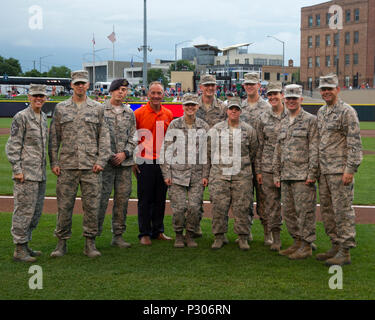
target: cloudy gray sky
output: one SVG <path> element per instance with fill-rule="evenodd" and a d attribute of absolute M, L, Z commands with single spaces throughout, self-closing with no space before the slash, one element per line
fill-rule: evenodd
<path fill-rule="evenodd" d="M 132 54 L 134 61 L 142 61 L 142 54 L 136 49 L 143 44 L 143 0 L 93 0 L 89 1 L 57 0 L 5 0 L 1 6 L 2 10 L 0 22 L 0 55 L 7 58 L 12 57 L 19 59 L 24 71 L 32 69 L 34 65 L 39 69 L 39 63 L 42 62 L 42 71 L 46 71 L 53 65 L 65 65 L 73 69 L 80 69 L 83 62 L 92 61 L 92 40 L 94 32 L 97 52 L 96 60 L 105 60 L 112 59 L 112 44 L 107 38 L 114 25 L 117 38 L 115 45 L 115 59 L 130 61 Z M 272 35 L 286 42 L 286 61 L 291 57 L 299 65 L 300 49 L 300 17 L 301 7 L 308 6 L 323 2 L 323 0 L 266 0 L 260 1 L 238 0 L 191 0 L 187 1 L 167 0 L 147 0 L 148 24 L 148 44 L 153 48 L 148 58 L 152 63 L 156 59 L 174 59 L 175 44 L 187 40 L 192 40 L 193 45 L 207 43 L 222 48 L 233 44 L 250 42 L 249 53 L 263 53 L 282 54 L 282 44 L 265 35 Z M 35 12 L 29 11 L 32 6 L 39 6 L 42 10 L 42 29 L 30 29 L 30 23 L 35 26 Z M 185 43 L 178 48 L 191 45 Z M 178 49 L 178 58 L 182 54 Z"/>

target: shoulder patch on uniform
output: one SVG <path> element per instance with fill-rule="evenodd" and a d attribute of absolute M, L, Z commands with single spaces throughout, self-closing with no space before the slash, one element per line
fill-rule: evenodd
<path fill-rule="evenodd" d="M 17 121 L 13 121 L 11 127 L 11 136 L 16 136 L 18 134 L 19 130 L 19 125 Z"/>

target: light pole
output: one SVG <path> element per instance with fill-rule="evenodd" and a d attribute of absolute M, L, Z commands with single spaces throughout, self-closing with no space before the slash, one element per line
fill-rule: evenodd
<path fill-rule="evenodd" d="M 285 57 L 285 42 L 273 36 L 267 35 L 267 37 L 270 37 L 282 43 L 283 47 L 283 59 L 282 63 L 283 71 L 283 84 L 285 80 L 285 63 L 284 65 Z"/>
<path fill-rule="evenodd" d="M 39 71 L 41 74 L 41 67 L 42 63 L 41 62 L 43 58 L 46 58 L 52 56 L 52 54 L 47 55 L 42 57 L 39 57 Z"/>
<path fill-rule="evenodd" d="M 138 50 L 139 51 L 143 51 L 143 85 L 145 86 L 145 90 L 147 87 L 147 51 L 149 51 L 151 52 L 152 50 L 150 46 L 147 46 L 147 0 L 144 0 L 144 42 L 143 46 L 139 47 Z"/>
<path fill-rule="evenodd" d="M 177 46 L 184 43 L 189 42 L 193 42 L 190 40 L 186 40 L 175 44 L 175 71 L 177 71 Z"/>

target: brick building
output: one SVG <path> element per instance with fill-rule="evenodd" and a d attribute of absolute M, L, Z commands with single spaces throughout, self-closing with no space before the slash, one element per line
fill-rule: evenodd
<path fill-rule="evenodd" d="M 354 88 L 368 83 L 370 87 L 374 87 L 375 69 L 375 0 L 336 0 L 301 8 L 301 57 L 300 66 L 301 70 L 300 79 L 303 84 L 305 89 L 316 88 L 319 83 L 319 77 L 330 72 L 337 72 L 337 54 L 339 50 L 338 61 L 338 74 L 341 87 L 345 87 L 353 86 Z M 329 27 L 329 22 L 331 15 L 328 9 L 333 5 L 339 5 L 342 9 L 343 23 L 343 27 L 340 31 L 334 30 Z"/>

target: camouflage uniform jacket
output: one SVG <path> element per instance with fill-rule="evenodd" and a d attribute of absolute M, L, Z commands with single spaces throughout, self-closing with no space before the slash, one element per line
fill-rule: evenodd
<path fill-rule="evenodd" d="M 258 146 L 257 136 L 254 128 L 242 121 L 239 122 L 239 127 L 235 129 L 231 130 L 227 120 L 217 124 L 209 131 L 208 148 L 208 158 L 211 165 L 210 176 L 210 180 L 215 179 L 230 180 L 242 180 L 243 178 L 247 178 L 251 179 L 252 175 L 252 166 L 251 164 L 255 157 Z M 238 141 L 239 145 L 235 146 L 234 141 Z M 240 146 L 240 150 L 236 149 Z"/>
<path fill-rule="evenodd" d="M 211 128 L 216 124 L 226 119 L 227 115 L 226 114 L 226 107 L 223 102 L 219 99 L 215 98 L 214 99 L 213 103 L 210 109 L 206 110 L 202 101 L 202 96 L 200 96 L 198 100 L 200 106 L 196 114 L 196 117 L 201 119 L 206 122 L 209 126 L 209 128 Z"/>
<path fill-rule="evenodd" d="M 13 176 L 17 174 L 23 173 L 25 180 L 32 181 L 46 181 L 46 155 L 47 133 L 48 129 L 47 124 L 47 116 L 42 112 L 41 113 L 40 124 L 37 119 L 37 115 L 29 105 L 29 107 L 19 112 L 14 116 L 11 128 L 11 134 L 6 145 L 6 154 L 8 159 L 12 166 Z"/>
<path fill-rule="evenodd" d="M 290 125 L 289 115 L 283 119 L 281 123 L 281 127 L 275 148 L 273 162 L 273 168 L 274 182 L 278 182 L 281 180 L 297 180 L 304 181 L 308 179 L 315 180 L 318 174 L 318 144 L 317 117 L 301 109 L 300 112 Z"/>
<path fill-rule="evenodd" d="M 50 127 L 49 144 L 49 155 L 51 168 L 58 166 L 62 169 L 75 169 L 84 170 L 91 169 L 96 164 L 104 168 L 111 154 L 109 131 L 104 119 L 104 107 L 99 103 L 94 101 L 87 97 L 86 101 L 78 108 L 71 98 L 56 105 L 55 111 L 53 117 Z"/>
<path fill-rule="evenodd" d="M 272 110 L 268 110 L 263 113 L 260 118 L 256 129 L 257 131 L 259 145 L 256 157 L 255 164 L 255 174 L 261 174 L 263 170 L 263 172 L 272 173 L 273 171 L 272 165 L 273 157 L 278 135 L 281 127 L 281 120 L 288 116 L 288 111 L 284 106 L 284 109 L 280 115 L 275 114 Z"/>
<path fill-rule="evenodd" d="M 260 118 L 261 114 L 265 112 L 266 111 L 272 111 L 272 108 L 270 104 L 266 101 L 260 97 L 256 103 L 254 107 L 250 107 L 246 98 L 242 103 L 242 110 L 240 118 L 243 121 L 255 128 L 257 127 L 257 122 Z"/>
<path fill-rule="evenodd" d="M 317 115 L 319 139 L 319 158 L 320 172 L 323 174 L 336 174 L 347 173 L 354 174 L 357 170 L 362 160 L 362 146 L 360 132 L 359 122 L 356 111 L 349 105 L 340 100 L 332 107 L 324 106 L 320 108 Z"/>
<path fill-rule="evenodd" d="M 136 130 L 136 121 L 135 116 L 132 110 L 129 105 L 122 105 L 123 111 L 118 114 L 114 112 L 110 100 L 107 100 L 105 104 L 104 117 L 109 130 L 111 143 L 111 149 L 112 155 L 122 152 L 126 152 L 128 155 L 126 159 L 121 163 L 121 166 L 130 166 L 134 164 L 133 153 L 137 145 L 137 141 L 134 139 Z"/>
<path fill-rule="evenodd" d="M 192 182 L 196 182 L 194 178 L 198 176 L 200 180 L 204 178 L 208 179 L 210 166 L 207 160 L 207 134 L 209 127 L 207 123 L 197 117 L 195 122 L 192 126 L 191 130 L 187 127 L 183 116 L 171 122 L 166 133 L 164 144 L 165 157 L 164 162 L 161 166 L 164 179 L 172 179 L 172 183 L 184 186 L 189 186 Z M 177 160 L 177 163 L 173 163 L 172 158 Z M 176 137 L 176 132 L 180 137 Z M 189 132 L 191 137 L 189 140 Z M 196 135 L 192 134 L 196 132 Z"/>

